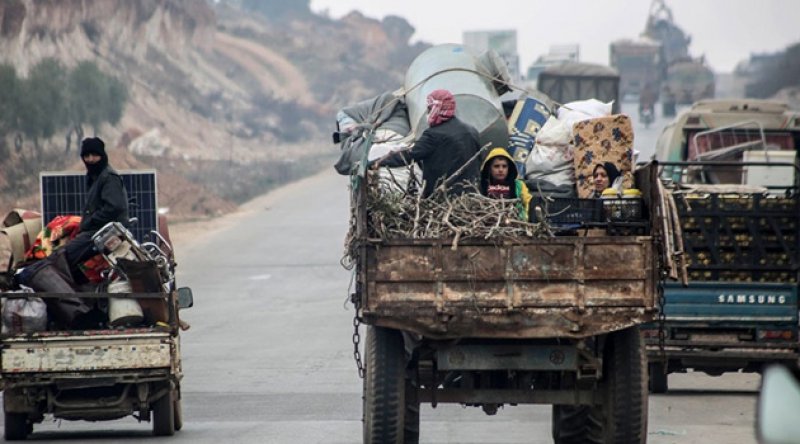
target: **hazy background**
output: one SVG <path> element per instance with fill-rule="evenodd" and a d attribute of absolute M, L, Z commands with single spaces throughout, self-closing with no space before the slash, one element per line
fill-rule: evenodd
<path fill-rule="evenodd" d="M 331 17 L 337 18 L 353 10 L 359 10 L 365 15 L 380 19 L 387 15 L 397 15 L 406 19 L 417 30 L 412 39 L 436 43 L 461 43 L 463 31 L 516 29 L 518 34 L 518 49 L 523 73 L 538 56 L 547 52 L 550 45 L 579 43 L 582 61 L 609 64 L 609 43 L 620 38 L 635 38 L 644 30 L 651 2 L 647 0 L 574 0 L 557 2 L 550 0 L 496 0 L 478 4 L 456 0 L 311 0 L 311 9 L 318 12 L 328 11 Z M 667 5 L 672 9 L 675 22 L 692 37 L 690 49 L 693 56 L 704 56 L 715 72 L 731 72 L 737 64 L 753 53 L 777 51 L 800 39 L 800 0 L 668 0 Z"/>

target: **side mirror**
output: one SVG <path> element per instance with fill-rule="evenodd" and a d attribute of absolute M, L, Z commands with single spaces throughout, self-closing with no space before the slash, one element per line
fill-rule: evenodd
<path fill-rule="evenodd" d="M 192 290 L 188 287 L 182 287 L 177 289 L 177 303 L 179 309 L 184 309 L 188 308 L 193 307 L 193 297 Z"/>
<path fill-rule="evenodd" d="M 762 444 L 781 444 L 797 442 L 800 435 L 800 424 L 797 420 L 797 413 L 800 408 L 800 384 L 789 370 L 782 366 L 776 365 L 767 368 L 762 377 L 762 385 L 757 407 L 757 433 L 759 440 Z"/>

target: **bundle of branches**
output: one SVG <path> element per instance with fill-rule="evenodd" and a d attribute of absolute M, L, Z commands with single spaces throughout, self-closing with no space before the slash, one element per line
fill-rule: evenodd
<path fill-rule="evenodd" d="M 372 173 L 367 182 L 368 236 L 376 240 L 401 239 L 453 239 L 453 248 L 457 248 L 458 242 L 465 238 L 499 241 L 519 241 L 525 238 L 553 237 L 553 233 L 546 222 L 532 223 L 520 218 L 520 199 L 494 199 L 481 195 L 477 187 L 469 182 L 460 185 L 465 192 L 458 195 L 451 195 L 446 184 L 440 184 L 430 196 L 424 199 L 417 193 L 398 192 L 397 183 L 388 183 L 386 178 Z M 415 189 L 425 188 L 420 184 Z"/>

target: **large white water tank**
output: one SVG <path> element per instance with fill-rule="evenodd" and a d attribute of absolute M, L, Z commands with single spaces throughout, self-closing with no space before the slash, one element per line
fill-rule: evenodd
<path fill-rule="evenodd" d="M 480 134 L 481 145 L 491 142 L 491 147 L 508 147 L 508 127 L 502 107 L 500 97 L 509 80 L 508 71 L 501 58 L 492 50 L 478 57 L 462 45 L 456 44 L 445 44 L 432 47 L 420 54 L 412 63 L 408 69 L 405 80 L 406 100 L 412 129 L 417 139 L 428 126 L 426 97 L 434 90 L 445 89 L 453 93 L 456 101 L 456 116 L 461 120 L 475 127 Z"/>

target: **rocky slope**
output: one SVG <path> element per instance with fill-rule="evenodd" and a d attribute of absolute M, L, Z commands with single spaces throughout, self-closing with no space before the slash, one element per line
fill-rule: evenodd
<path fill-rule="evenodd" d="M 121 156 L 129 167 L 158 167 L 162 185 L 170 183 L 172 193 L 184 199 L 218 200 L 219 212 L 226 209 L 224 201 L 242 200 L 291 176 L 273 182 L 257 175 L 257 168 L 291 159 L 309 167 L 294 167 L 293 175 L 302 175 L 324 165 L 336 150 L 327 142 L 337 108 L 399 86 L 407 65 L 425 46 L 408 44 L 414 29 L 402 18 L 392 17 L 379 21 L 354 13 L 337 21 L 310 13 L 276 20 L 223 3 L 210 4 L 202 0 L 3 0 L 0 4 L 0 63 L 12 63 L 21 77 L 42 58 L 55 57 L 68 67 L 89 59 L 127 84 L 130 98 L 122 120 L 116 127 L 102 127 L 98 135 L 120 151 L 111 151 L 112 165 Z M 74 157 L 63 157 L 63 133 L 45 144 L 51 152 L 49 163 L 39 164 L 25 155 L 26 147 L 0 162 L 0 172 L 24 166 L 30 170 L 58 167 L 81 168 Z M 213 213 L 214 209 L 188 204 L 185 216 Z M 2 207 L 19 203 L 23 193 L 3 193 Z M 219 179 L 230 169 L 244 172 L 229 180 Z M 22 180 L 0 188 L 29 187 Z M 180 205 L 162 199 L 166 206 L 177 209 Z M 207 174 L 196 174 L 199 161 Z M 192 192 L 174 193 L 174 187 Z"/>

